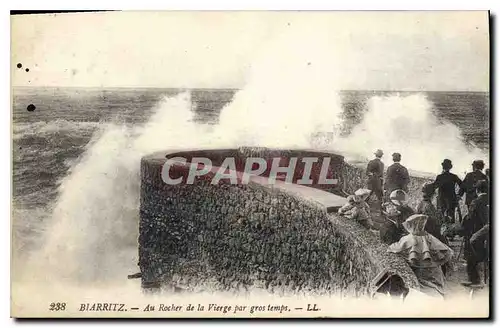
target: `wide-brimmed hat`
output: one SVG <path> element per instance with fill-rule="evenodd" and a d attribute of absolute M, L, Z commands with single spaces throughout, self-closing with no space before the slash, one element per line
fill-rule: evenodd
<path fill-rule="evenodd" d="M 428 219 L 428 215 L 418 214 L 414 214 L 407 218 L 402 224 L 405 229 L 410 233 L 417 234 L 421 234 L 425 232 L 425 226 Z"/>
<path fill-rule="evenodd" d="M 363 188 L 359 188 L 361 189 L 356 190 L 354 194 L 354 195 L 359 197 L 363 199 L 365 199 L 370 195 L 371 191 L 370 189 Z"/>
<path fill-rule="evenodd" d="M 362 200 L 360 196 L 354 195 L 350 195 L 347 197 L 347 201 L 350 203 L 360 203 Z"/>
<path fill-rule="evenodd" d="M 379 157 L 383 156 L 384 153 L 383 152 L 381 149 L 377 149 L 374 153 L 375 155 Z"/>
<path fill-rule="evenodd" d="M 392 191 L 389 198 L 390 198 L 391 202 L 397 205 L 403 205 L 407 203 L 407 196 L 406 192 L 400 189 L 398 189 L 393 191 Z"/>

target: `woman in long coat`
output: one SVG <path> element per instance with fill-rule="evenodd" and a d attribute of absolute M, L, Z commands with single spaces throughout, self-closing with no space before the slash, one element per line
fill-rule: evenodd
<path fill-rule="evenodd" d="M 453 256 L 453 252 L 451 248 L 439 241 L 436 237 L 425 231 L 425 227 L 427 220 L 427 216 L 420 214 L 414 214 L 407 219 L 403 224 L 404 228 L 410 233 L 403 237 L 397 242 L 390 245 L 388 251 L 399 255 L 406 260 L 414 272 L 419 282 L 421 291 L 427 294 L 435 296 L 444 296 L 445 279 L 441 267 L 449 262 Z"/>

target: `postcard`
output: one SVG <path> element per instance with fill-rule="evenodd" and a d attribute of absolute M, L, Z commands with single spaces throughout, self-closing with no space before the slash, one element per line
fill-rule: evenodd
<path fill-rule="evenodd" d="M 490 170 L 489 11 L 120 11 L 11 15 L 12 174 L 11 229 L 11 317 L 22 318 L 486 318 L 490 316 L 489 196 Z"/>

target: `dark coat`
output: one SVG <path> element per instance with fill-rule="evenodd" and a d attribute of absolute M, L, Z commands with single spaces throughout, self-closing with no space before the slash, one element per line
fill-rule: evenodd
<path fill-rule="evenodd" d="M 379 230 L 380 234 L 380 238 L 382 242 L 389 245 L 398 241 L 404 236 L 408 234 L 407 230 L 401 224 L 411 215 L 415 214 L 412 208 L 406 205 L 396 207 L 401 214 L 395 217 L 390 218 L 390 220 L 386 218 L 385 222 L 380 226 Z"/>
<path fill-rule="evenodd" d="M 418 214 L 423 214 L 428 216 L 427 222 L 424 230 L 431 234 L 445 244 L 447 239 L 443 237 L 441 233 L 441 227 L 444 221 L 441 215 L 432 203 L 431 199 L 425 198 L 418 204 L 416 212 Z"/>
<path fill-rule="evenodd" d="M 486 194 L 481 194 L 474 200 L 473 200 L 470 206 L 470 211 L 467 217 L 463 224 L 465 232 L 465 243 L 464 254 L 466 258 L 473 258 L 477 261 L 482 261 L 486 257 L 487 251 L 484 244 L 477 243 L 471 243 L 470 239 L 472 235 L 480 231 L 485 227 L 489 225 L 489 196 Z"/>
<path fill-rule="evenodd" d="M 474 234 L 471 238 L 469 242 L 470 246 L 477 261 L 481 261 L 485 260 L 489 257 L 489 253 L 490 228 L 489 224 L 487 224 Z"/>
<path fill-rule="evenodd" d="M 448 171 L 445 171 L 437 176 L 434 182 L 435 188 L 438 188 L 438 204 L 445 207 L 453 208 L 457 206 L 458 202 L 456 192 L 456 186 L 460 187 L 462 186 L 462 182 L 458 176 Z"/>
<path fill-rule="evenodd" d="M 405 190 L 403 191 L 408 192 L 408 184 L 410 181 L 408 170 L 404 166 L 397 162 L 389 166 L 387 170 L 385 182 L 385 188 L 388 194 L 395 190 L 400 189 Z"/>
<path fill-rule="evenodd" d="M 482 228 L 489 223 L 489 198 L 488 194 L 481 194 L 477 198 L 473 200 L 470 206 L 470 210 L 466 220 L 464 222 L 464 228 L 466 236 L 470 236 L 478 231 Z"/>
<path fill-rule="evenodd" d="M 484 174 L 480 171 L 475 171 L 473 172 L 467 173 L 461 185 L 460 192 L 459 190 L 459 195 L 461 196 L 465 193 L 466 196 L 465 201 L 466 205 L 470 205 L 473 200 L 477 197 L 475 187 L 476 183 L 481 180 L 488 180 L 486 175 Z"/>
<path fill-rule="evenodd" d="M 472 246 L 476 249 L 479 249 L 485 246 L 485 242 L 489 242 L 490 232 L 490 226 L 491 225 L 487 224 L 486 225 L 471 236 L 470 242 Z"/>
<path fill-rule="evenodd" d="M 367 188 L 373 191 L 383 190 L 382 189 L 382 183 L 384 168 L 384 164 L 379 158 L 375 158 L 369 162 L 367 166 L 366 173 L 368 177 Z"/>

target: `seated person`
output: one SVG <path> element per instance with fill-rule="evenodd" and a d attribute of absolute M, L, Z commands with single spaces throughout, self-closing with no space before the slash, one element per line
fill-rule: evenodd
<path fill-rule="evenodd" d="M 370 208 L 366 201 L 371 192 L 369 189 L 358 189 L 355 194 L 347 197 L 348 202 L 339 209 L 338 213 L 343 216 L 357 221 L 363 226 L 368 229 L 370 229 L 373 227 L 373 223 L 371 219 Z"/>
<path fill-rule="evenodd" d="M 449 262 L 453 256 L 453 250 L 440 241 L 431 234 L 425 231 L 425 227 L 427 220 L 427 215 L 415 214 L 406 219 L 402 224 L 409 234 L 389 246 L 388 251 L 399 255 L 405 259 L 414 272 L 420 284 L 421 291 L 427 294 L 435 296 L 444 296 L 444 275 L 441 267 Z"/>
<path fill-rule="evenodd" d="M 414 214 L 413 209 L 407 205 L 408 199 L 407 194 L 401 189 L 393 191 L 390 195 L 390 202 L 384 203 L 382 207 L 382 211 L 385 221 L 380 227 L 380 238 L 382 242 L 390 245 L 398 240 L 407 233 L 402 224 L 408 217 Z"/>
<path fill-rule="evenodd" d="M 425 215 L 428 217 L 426 225 L 425 230 L 430 233 L 435 237 L 439 239 L 442 243 L 448 244 L 447 239 L 442 235 L 441 230 L 444 220 L 440 212 L 439 213 L 432 202 L 432 198 L 435 192 L 435 188 L 433 183 L 425 183 L 422 187 L 422 199 L 417 208 L 416 213 Z"/>

